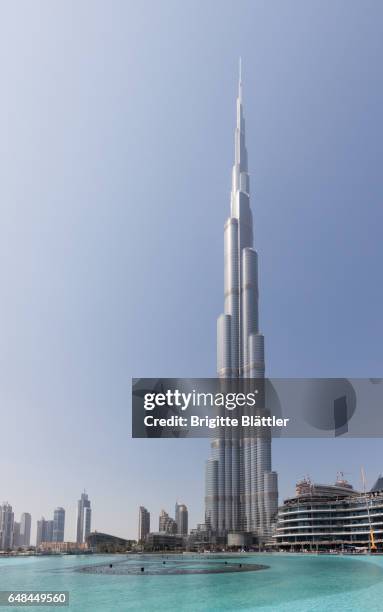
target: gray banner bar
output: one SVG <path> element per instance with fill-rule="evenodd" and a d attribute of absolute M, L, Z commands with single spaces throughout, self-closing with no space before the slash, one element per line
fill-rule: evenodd
<path fill-rule="evenodd" d="M 136 438 L 165 438 L 242 437 L 316 438 L 341 437 L 383 437 L 383 379 L 376 378 L 358 379 L 333 378 L 299 379 L 227 379 L 132 379 L 132 436 Z"/>
<path fill-rule="evenodd" d="M 0 606 L 18 607 L 29 606 L 69 606 L 69 591 L 13 591 L 0 591 Z"/>

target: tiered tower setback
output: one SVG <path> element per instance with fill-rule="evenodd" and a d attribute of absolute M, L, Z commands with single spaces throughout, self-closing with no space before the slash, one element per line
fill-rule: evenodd
<path fill-rule="evenodd" d="M 258 259 L 254 244 L 253 220 L 250 205 L 250 181 L 248 171 L 248 158 L 245 140 L 245 121 L 243 111 L 242 79 L 240 66 L 239 86 L 236 107 L 235 155 L 232 173 L 231 214 L 224 227 L 224 313 L 217 319 L 217 377 L 234 379 L 263 378 L 265 374 L 264 351 L 264 338 L 259 329 L 258 300 Z M 212 456 L 207 465 L 206 474 L 206 522 L 212 531 L 222 535 L 232 532 L 255 533 L 262 539 L 269 534 L 271 518 L 277 507 L 277 474 L 271 471 L 271 438 L 266 436 L 248 436 L 244 430 L 239 434 L 226 430 L 221 437 L 212 440 Z"/>

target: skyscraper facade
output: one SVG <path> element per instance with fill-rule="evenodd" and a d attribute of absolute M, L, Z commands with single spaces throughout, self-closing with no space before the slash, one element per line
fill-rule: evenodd
<path fill-rule="evenodd" d="M 150 513 L 145 507 L 141 506 L 139 508 L 138 535 L 138 541 L 141 542 L 145 541 L 147 535 L 150 531 Z"/>
<path fill-rule="evenodd" d="M 14 513 L 13 512 L 12 507 L 8 502 L 4 502 L 0 507 L 0 550 L 7 550 L 12 548 L 13 544 Z"/>
<path fill-rule="evenodd" d="M 242 81 L 240 73 L 236 111 L 235 156 L 232 174 L 232 185 L 230 203 L 230 216 L 224 226 L 224 312 L 217 320 L 217 373 L 219 378 L 242 379 L 263 378 L 265 373 L 264 354 L 264 338 L 259 329 L 258 304 L 258 257 L 254 245 L 253 219 L 250 204 L 250 183 L 248 171 L 248 159 L 245 141 L 245 124 L 242 100 Z M 271 470 L 271 440 L 269 435 L 256 436 L 243 430 L 239 433 L 227 429 L 211 442 L 212 454 L 206 465 L 205 508 L 206 524 L 212 531 L 222 535 L 241 532 L 257 534 L 261 539 L 269 532 L 271 517 L 277 506 L 277 474 Z"/>
<path fill-rule="evenodd" d="M 43 517 L 37 521 L 36 540 L 36 547 L 38 547 L 41 543 L 46 542 L 53 542 L 53 520 L 47 520 Z"/>
<path fill-rule="evenodd" d="M 159 532 L 165 532 L 173 534 L 177 534 L 177 525 L 174 519 L 171 517 L 169 515 L 165 510 L 161 510 L 159 517 Z"/>
<path fill-rule="evenodd" d="M 81 497 L 78 503 L 77 532 L 77 536 L 76 540 L 78 544 L 83 543 L 86 538 L 89 534 L 91 530 L 91 504 L 85 491 L 81 495 Z"/>
<path fill-rule="evenodd" d="M 13 528 L 13 548 L 17 548 L 21 546 L 20 527 L 20 522 L 14 521 Z"/>
<path fill-rule="evenodd" d="M 58 507 L 54 510 L 53 529 L 53 542 L 64 542 L 65 518 L 65 511 L 63 507 Z"/>
<path fill-rule="evenodd" d="M 21 517 L 20 526 L 20 537 L 21 545 L 24 546 L 30 546 L 31 519 L 31 517 L 30 513 L 22 513 Z"/>
<path fill-rule="evenodd" d="M 177 525 L 177 533 L 180 535 L 188 535 L 188 510 L 186 504 L 179 504 L 176 501 L 175 510 L 175 521 Z"/>

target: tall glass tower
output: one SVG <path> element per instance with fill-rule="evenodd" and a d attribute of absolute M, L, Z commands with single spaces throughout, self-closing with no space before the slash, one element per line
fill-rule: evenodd
<path fill-rule="evenodd" d="M 21 516 L 20 531 L 21 545 L 28 546 L 30 546 L 31 518 L 31 517 L 30 513 L 23 513 Z"/>
<path fill-rule="evenodd" d="M 219 378 L 241 379 L 263 378 L 265 373 L 264 354 L 264 338 L 259 329 L 258 304 L 258 268 L 257 253 L 253 246 L 253 222 L 250 204 L 250 184 L 248 170 L 248 159 L 245 141 L 245 123 L 243 111 L 241 65 L 236 110 L 235 155 L 232 173 L 231 206 L 230 216 L 224 226 L 224 312 L 217 320 L 217 373 Z M 206 468 L 205 514 L 207 524 L 213 532 L 223 535 L 241 532 L 256 534 L 262 539 L 269 534 L 271 518 L 277 507 L 277 474 L 271 470 L 271 438 L 264 435 L 257 436 L 244 430 L 238 433 L 228 428 L 220 436 L 212 441 L 212 456 L 208 461 Z"/>
<path fill-rule="evenodd" d="M 91 530 L 91 503 L 85 491 L 81 494 L 81 498 L 78 502 L 77 530 L 77 537 L 76 539 L 77 543 L 82 543 L 85 541 Z"/>
<path fill-rule="evenodd" d="M 57 507 L 54 511 L 53 528 L 53 542 L 64 542 L 65 520 L 65 509 L 61 507 Z"/>

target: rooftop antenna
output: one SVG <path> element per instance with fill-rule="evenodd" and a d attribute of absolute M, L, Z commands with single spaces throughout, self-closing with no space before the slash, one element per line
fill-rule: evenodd
<path fill-rule="evenodd" d="M 243 58 L 239 57 L 239 91 L 238 95 L 240 100 L 242 100 L 242 59 Z"/>

